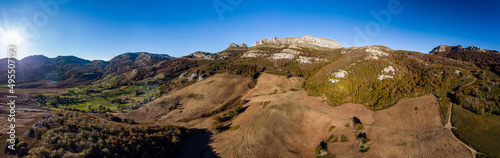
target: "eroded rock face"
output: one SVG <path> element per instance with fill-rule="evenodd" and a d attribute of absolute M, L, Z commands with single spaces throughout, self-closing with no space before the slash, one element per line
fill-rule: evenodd
<path fill-rule="evenodd" d="M 215 54 L 206 52 L 198 51 L 197 51 L 193 53 L 188 56 L 188 57 L 195 58 L 200 58 L 208 60 L 214 60 L 214 58 Z"/>
<path fill-rule="evenodd" d="M 452 50 L 464 50 L 464 47 L 461 45 L 460 45 L 453 47 Z"/>
<path fill-rule="evenodd" d="M 231 43 L 227 49 L 232 50 L 247 50 L 248 48 L 248 47 L 245 43 L 239 44 Z"/>
<path fill-rule="evenodd" d="M 469 50 L 480 51 L 484 50 L 483 49 L 476 46 L 470 46 L 464 49 Z"/>
<path fill-rule="evenodd" d="M 436 47 L 431 51 L 429 53 L 443 52 L 446 51 L 449 46 L 445 45 L 441 45 L 437 47 Z"/>
<path fill-rule="evenodd" d="M 295 55 L 300 54 L 303 52 L 292 49 L 284 49 L 280 52 L 283 53 L 294 54 Z"/>
<path fill-rule="evenodd" d="M 228 46 L 230 47 L 241 48 L 247 48 L 247 45 L 244 43 L 237 45 L 239 44 L 232 43 Z"/>
<path fill-rule="evenodd" d="M 339 48 L 343 48 L 343 45 L 334 40 L 317 37 L 308 36 L 304 36 L 296 39 L 292 44 L 300 46 L 306 46 L 311 45 L 326 48 L 335 49 Z"/>
<path fill-rule="evenodd" d="M 325 48 L 332 49 L 343 48 L 343 45 L 334 40 L 317 37 L 309 36 L 302 36 L 304 37 L 292 38 L 285 38 L 281 39 L 277 37 L 273 37 L 269 39 L 265 39 L 265 38 L 260 41 L 256 41 L 253 46 L 257 46 L 266 44 L 266 45 L 278 47 L 282 47 L 284 45 L 288 45 L 290 49 L 291 48 L 297 48 L 301 47 L 306 48 Z"/>
<path fill-rule="evenodd" d="M 366 56 L 365 60 L 376 60 L 380 58 L 378 57 L 387 56 L 389 55 L 389 53 L 387 53 L 378 49 L 379 48 L 373 47 L 368 47 L 368 49 L 364 50 L 368 53 L 369 53 L 367 57 Z"/>
<path fill-rule="evenodd" d="M 462 51 L 466 50 L 477 51 L 482 51 L 484 52 L 485 50 L 476 46 L 471 46 L 465 47 L 461 45 L 455 46 L 451 46 L 451 49 L 450 46 L 446 45 L 441 45 L 435 48 L 431 51 L 430 52 L 430 53 L 443 52 L 447 51 L 449 49 L 455 51 Z"/>
<path fill-rule="evenodd" d="M 197 76 L 198 78 L 198 74 L 197 73 L 193 73 L 185 79 L 187 80 L 185 81 L 193 81 Z"/>
<path fill-rule="evenodd" d="M 250 50 L 246 52 L 242 57 L 251 58 L 259 57 L 264 55 L 261 50 Z"/>
<path fill-rule="evenodd" d="M 293 54 L 283 53 L 275 53 L 277 54 L 272 54 L 274 55 L 270 58 L 273 60 L 288 59 L 290 60 L 294 58 L 295 56 Z"/>
<path fill-rule="evenodd" d="M 228 58 L 230 54 L 230 53 L 227 52 L 211 53 L 201 51 L 197 51 L 185 57 L 192 58 L 199 58 L 207 60 L 223 60 Z M 246 49 L 248 48 L 235 47 L 235 49 Z"/>

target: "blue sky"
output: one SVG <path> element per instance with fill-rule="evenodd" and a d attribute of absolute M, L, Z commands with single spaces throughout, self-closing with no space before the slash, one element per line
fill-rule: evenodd
<path fill-rule="evenodd" d="M 121 53 L 143 51 L 180 57 L 196 51 L 218 52 L 223 50 L 231 43 L 246 43 L 251 45 L 258 39 L 274 37 L 296 37 L 309 35 L 327 38 L 336 40 L 345 46 L 383 45 L 396 49 L 412 50 L 426 53 L 440 44 L 472 46 L 472 45 L 487 49 L 500 50 L 500 1 L 489 0 L 479 1 L 399 0 L 356 1 L 343 0 L 293 1 L 233 0 L 168 0 L 154 1 L 110 0 L 104 1 L 88 0 L 0 0 L 0 27 L 5 33 L 15 29 L 25 39 L 19 44 L 20 58 L 30 55 L 41 54 L 50 57 L 61 55 L 72 55 L 88 59 L 101 59 L 108 60 Z M 33 32 L 23 33 L 23 29 L 26 23 L 31 23 L 37 31 Z M 372 11 L 378 14 L 388 12 L 391 18 L 387 21 L 387 16 L 380 16 L 383 21 L 377 21 L 377 17 L 372 15 Z M 58 8 L 54 13 L 54 5 L 50 6 L 48 12 L 44 9 L 43 4 L 57 4 Z M 0 58 L 6 57 L 5 41 L 1 48 Z M 367 40 L 359 40 L 360 34 L 365 34 Z M 218 8 L 224 12 L 217 12 Z M 362 31 L 357 32 L 356 28 Z"/>

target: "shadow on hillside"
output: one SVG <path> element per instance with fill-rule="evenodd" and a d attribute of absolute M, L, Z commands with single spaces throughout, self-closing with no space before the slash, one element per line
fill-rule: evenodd
<path fill-rule="evenodd" d="M 450 100 L 450 102 L 455 103 L 458 101 L 456 100 L 454 94 L 449 92 L 448 91 L 446 95 Z M 454 90 L 457 91 L 459 90 Z"/>
<path fill-rule="evenodd" d="M 222 118 L 221 117 L 221 122 L 226 122 L 230 120 L 236 116 L 227 116 Z M 240 114 L 244 112 L 245 110 L 246 112 L 246 109 L 250 106 L 246 106 L 242 107 L 242 108 L 239 112 L 238 114 Z"/>
<path fill-rule="evenodd" d="M 357 124 L 358 123 L 362 124 L 362 123 L 359 118 L 355 117 L 353 117 L 353 126 Z"/>
<path fill-rule="evenodd" d="M 195 129 L 190 129 L 192 135 L 187 138 L 186 138 L 185 142 L 182 147 L 181 151 L 174 157 L 179 158 L 217 158 L 219 157 L 215 152 L 211 146 L 208 145 L 212 142 L 211 137 L 211 132 L 210 132 L 205 129 L 199 129 L 193 128 Z"/>

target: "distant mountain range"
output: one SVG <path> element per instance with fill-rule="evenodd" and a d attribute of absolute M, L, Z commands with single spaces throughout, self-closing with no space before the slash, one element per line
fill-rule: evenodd
<path fill-rule="evenodd" d="M 440 56 L 446 57 L 458 60 L 465 61 L 472 63 L 481 68 L 490 70 L 494 72 L 500 76 L 500 55 L 499 51 L 489 50 L 483 49 L 478 47 L 472 46 L 465 48 L 461 45 L 455 46 L 440 45 L 432 50 L 429 54 L 434 54 Z"/>
<path fill-rule="evenodd" d="M 245 44 L 237 44 L 231 43 L 227 49 L 218 53 L 211 53 L 198 51 L 174 61 L 168 62 L 164 62 L 175 58 L 164 54 L 153 54 L 145 52 L 129 53 L 125 53 L 117 56 L 108 61 L 100 60 L 89 60 L 83 59 L 73 56 L 59 56 L 55 58 L 51 58 L 41 55 L 37 55 L 26 57 L 19 61 L 17 71 L 19 74 L 17 79 L 19 87 L 72 87 L 83 83 L 87 83 L 104 77 L 111 74 L 119 75 L 128 74 L 133 75 L 125 78 L 136 79 L 155 74 L 159 70 L 170 73 L 162 73 L 171 77 L 178 75 L 179 72 L 172 74 L 172 64 L 179 63 L 179 61 L 190 62 L 185 59 L 228 60 L 242 58 L 258 58 L 267 57 L 276 64 L 290 62 L 282 60 L 296 60 L 301 63 L 321 62 L 323 60 L 327 60 L 314 57 L 310 54 L 317 51 L 326 51 L 334 49 L 344 48 L 344 51 L 360 47 L 345 48 L 339 43 L 333 40 L 309 36 L 294 38 L 282 38 L 275 37 L 268 39 L 263 39 L 254 43 L 253 47 L 249 47 Z M 498 74 L 500 73 L 500 57 L 498 51 L 487 50 L 472 46 L 465 48 L 461 46 L 452 47 L 452 46 L 441 45 L 432 50 L 430 54 L 436 55 L 458 60 L 465 61 L 490 70 Z M 0 72 L 1 77 L 0 82 L 6 83 L 6 69 L 1 69 Z M 0 59 L 0 63 L 6 63 L 7 59 Z M 305 52 L 307 56 L 302 56 Z"/>
<path fill-rule="evenodd" d="M 18 74 L 17 82 L 19 87 L 23 87 L 27 88 L 32 87 L 44 87 L 48 88 L 53 87 L 71 87 L 99 79 L 106 75 L 113 74 L 121 74 L 136 68 L 146 68 L 162 61 L 173 59 L 173 57 L 162 54 L 152 54 L 144 52 L 140 52 L 136 53 L 125 53 L 115 57 L 109 61 L 99 60 L 89 60 L 83 59 L 73 56 L 59 56 L 55 58 L 51 58 L 41 55 L 37 55 L 26 57 L 18 61 L 16 71 Z M 0 82 L 7 83 L 6 79 L 7 69 L 1 69 L 0 74 L 3 76 Z M 6 63 L 7 59 L 5 58 L 0 60 L 1 63 Z"/>

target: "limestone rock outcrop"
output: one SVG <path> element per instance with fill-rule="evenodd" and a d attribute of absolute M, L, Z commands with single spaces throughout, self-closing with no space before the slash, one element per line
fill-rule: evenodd
<path fill-rule="evenodd" d="M 266 45 L 264 46 L 280 47 L 299 48 L 299 47 L 306 48 L 311 48 L 322 49 L 320 48 L 334 49 L 343 48 L 343 45 L 338 42 L 334 40 L 317 37 L 309 36 L 310 35 L 306 36 L 305 36 L 294 38 L 289 37 L 281 39 L 277 37 L 273 37 L 269 39 L 265 39 L 265 38 L 260 41 L 256 41 L 253 46 L 255 47 L 257 46 Z"/>

